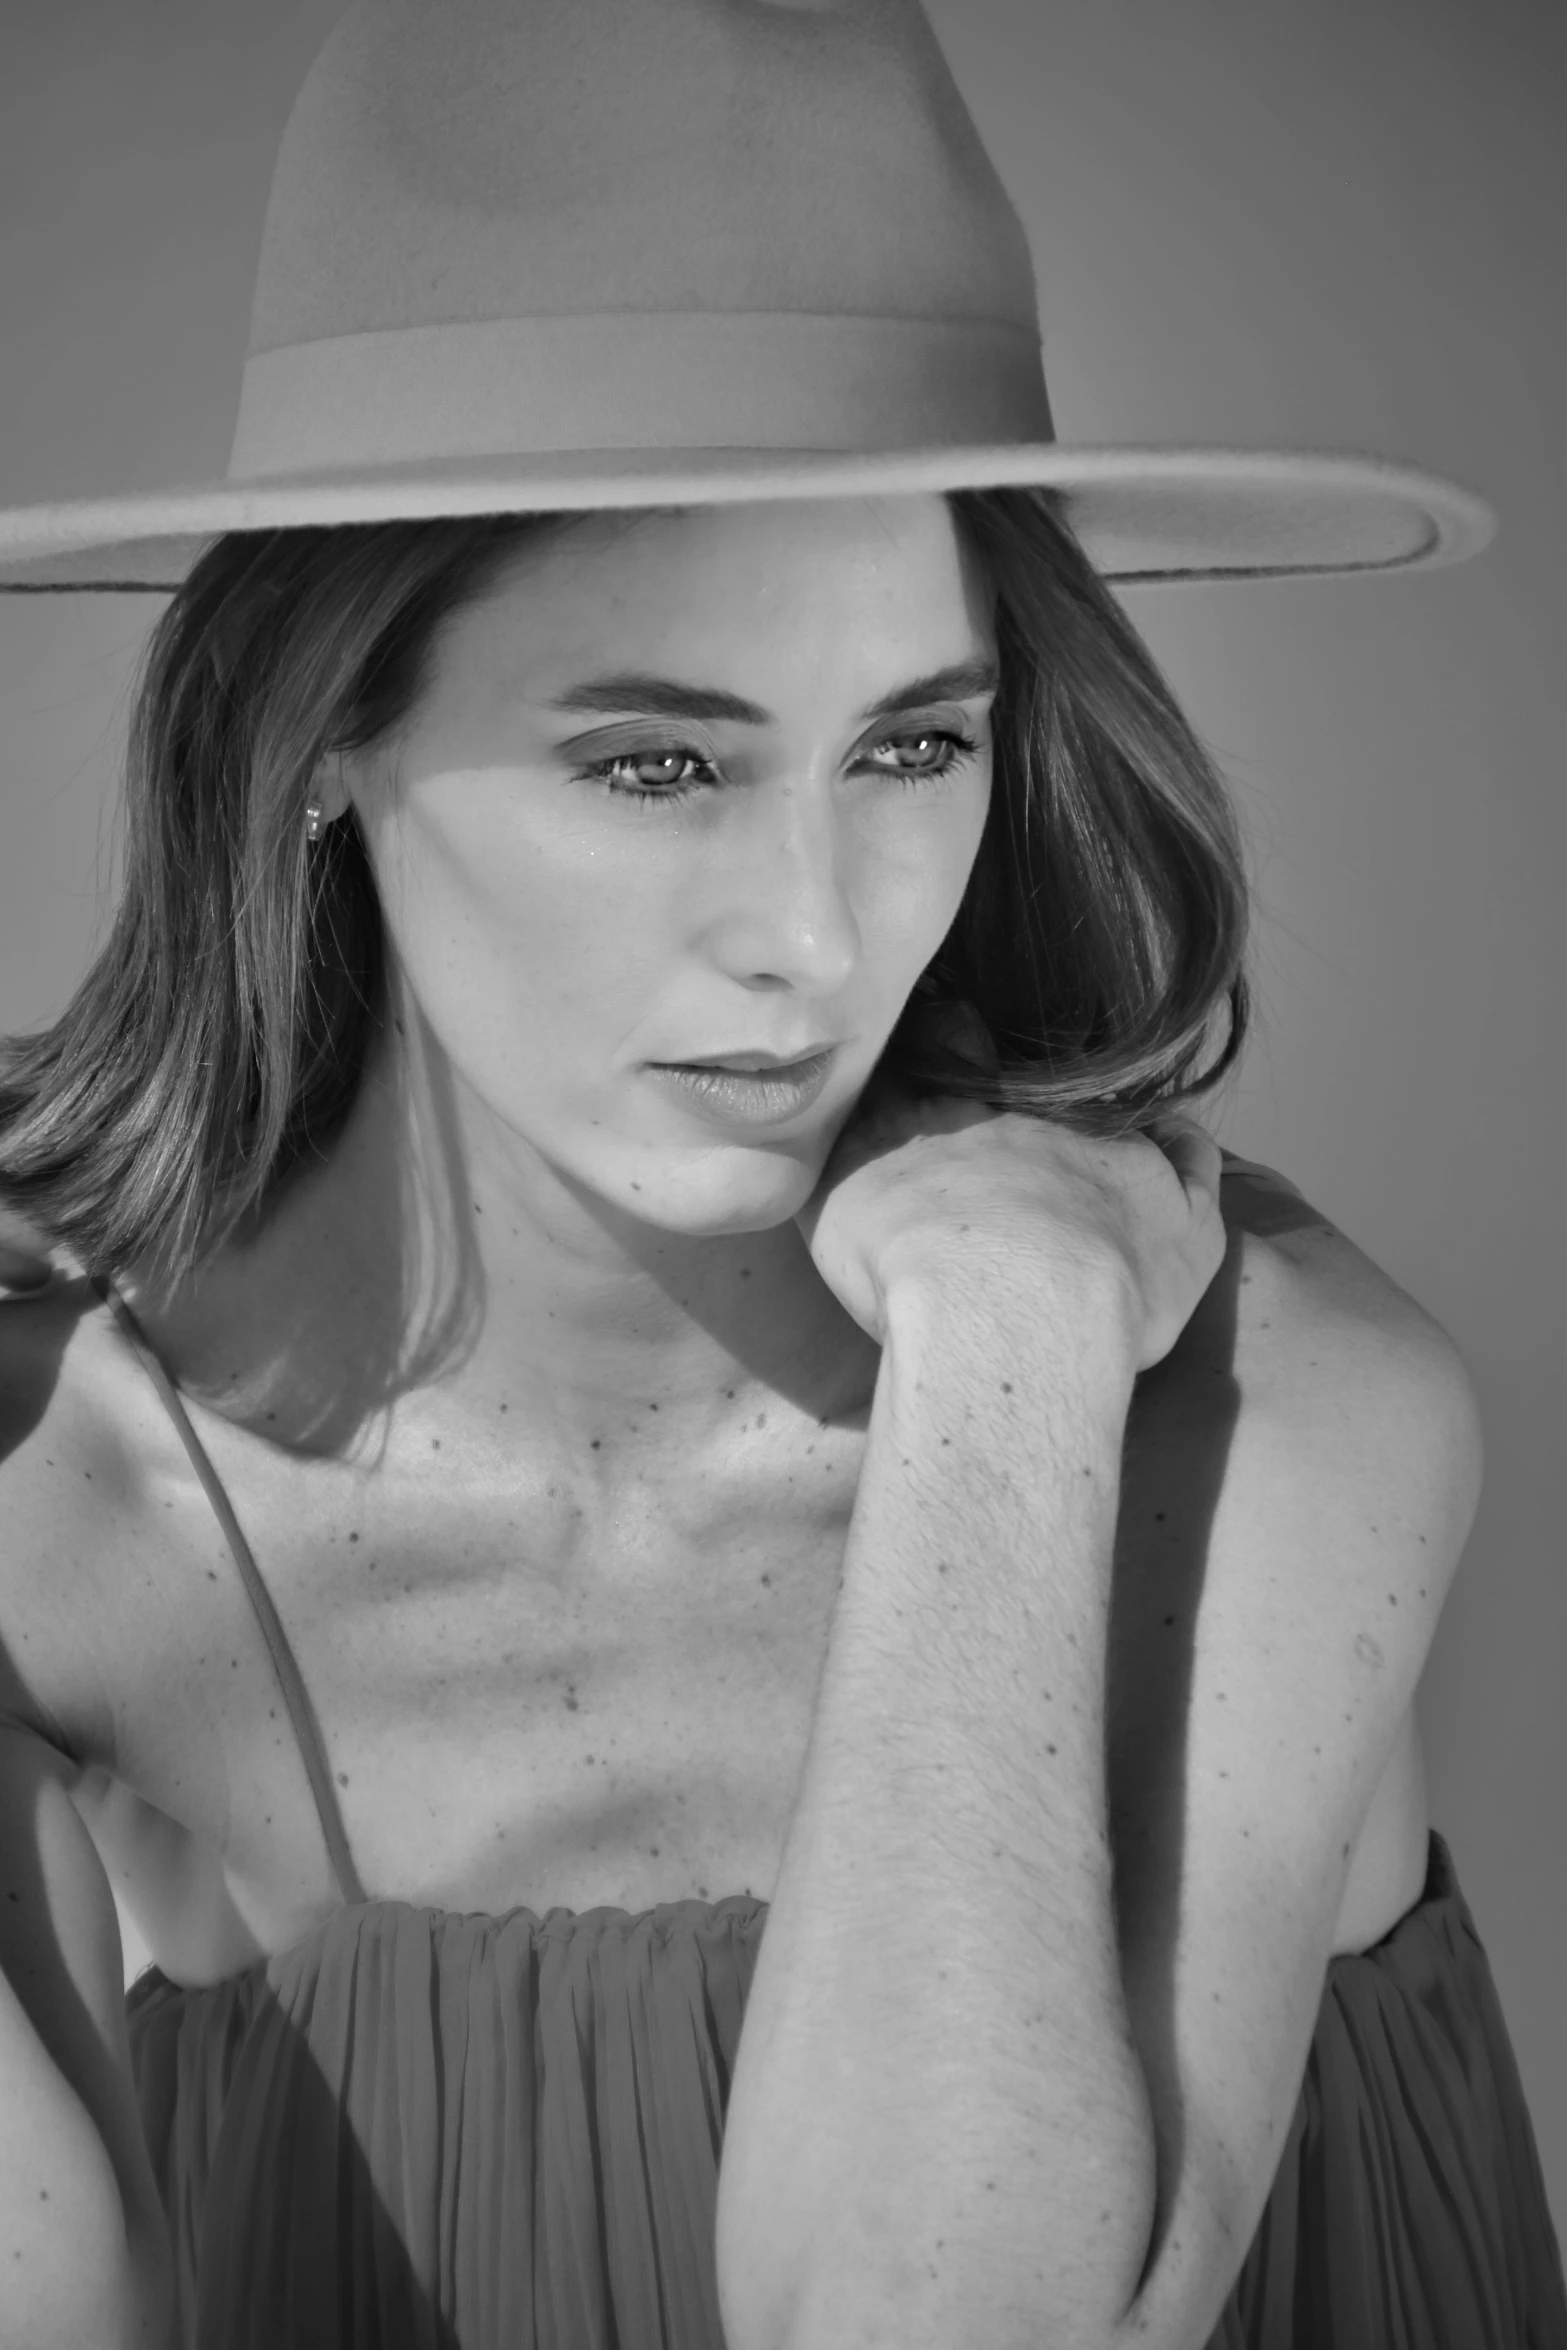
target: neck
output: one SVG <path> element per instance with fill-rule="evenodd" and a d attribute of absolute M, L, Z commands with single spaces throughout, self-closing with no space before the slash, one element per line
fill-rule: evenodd
<path fill-rule="evenodd" d="M 474 1426 L 542 1425 L 574 1451 L 610 1459 L 702 1442 L 742 1419 L 761 1399 L 780 1397 L 819 1418 L 862 1406 L 873 1385 L 880 1351 L 824 1285 L 793 1220 L 763 1232 L 695 1238 L 638 1222 L 563 1180 L 476 1110 L 415 1019 L 383 1030 L 346 1126 L 324 1159 L 297 1168 L 253 1227 L 236 1232 L 174 1296 L 130 1296 L 180 1387 L 233 1418 L 299 1450 L 345 1452 L 372 1447 L 393 1410 Z"/>

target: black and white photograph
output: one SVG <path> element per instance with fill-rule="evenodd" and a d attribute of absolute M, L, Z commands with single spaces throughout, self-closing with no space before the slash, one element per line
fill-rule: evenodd
<path fill-rule="evenodd" d="M 1567 2350 L 1567 871 L 1561 460 L 1567 18 L 1525 0 L 7 0 L 0 72 L 0 2350 Z"/>

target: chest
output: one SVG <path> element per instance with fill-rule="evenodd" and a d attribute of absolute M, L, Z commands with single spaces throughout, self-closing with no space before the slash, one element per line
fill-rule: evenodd
<path fill-rule="evenodd" d="M 770 1900 L 800 1782 L 865 1442 L 865 1412 L 830 1425 L 776 1423 L 764 1447 L 596 1493 L 527 1447 L 445 1462 L 442 1477 L 284 1461 L 212 1415 L 196 1422 L 256 1559 L 309 1693 L 350 1849 L 367 1895 L 456 1910 L 628 1908 L 745 1891 Z M 114 1767 L 91 1824 L 155 1959 L 179 1980 L 213 1980 L 303 1937 L 340 1900 L 298 1742 L 265 1636 L 208 1500 L 177 1442 L 153 1451 L 114 1584 L 138 1603 L 110 1623 L 118 1702 Z M 1110 1796 L 1179 1744 L 1179 1698 L 1201 1628 L 1202 1557 L 1222 1464 L 1152 1389 L 1129 1422 L 1109 1630 Z M 1368 1821 L 1366 1868 L 1350 1871 L 1348 1928 L 1370 1939 L 1417 1896 L 1425 1846 L 1406 1764 L 1402 1780 Z"/>
<path fill-rule="evenodd" d="M 456 1910 L 629 1908 L 745 1890 L 770 1896 L 801 1773 L 864 1444 L 864 1423 L 775 1429 L 741 1459 L 708 1457 L 683 1478 L 629 1476 L 596 1492 L 523 1443 L 507 1459 L 448 1457 L 440 1477 L 284 1464 L 199 1408 L 191 1414 L 241 1525 L 309 1694 L 349 1847 L 367 1894 Z M 132 1912 L 162 1965 L 178 1950 L 182 1979 L 224 1971 L 307 1933 L 339 1900 L 296 1732 L 265 1635 L 212 1509 L 177 1444 L 152 1460 L 114 1583 L 138 1599 L 116 1628 L 115 1800 L 101 1802 L 94 1833 L 118 1843 L 121 1882 L 141 1881 Z"/>

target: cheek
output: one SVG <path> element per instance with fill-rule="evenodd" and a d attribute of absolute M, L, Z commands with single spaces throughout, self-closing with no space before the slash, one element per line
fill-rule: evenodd
<path fill-rule="evenodd" d="M 670 870 L 669 847 L 651 822 L 646 831 L 592 820 L 531 822 L 526 785 L 482 768 L 422 792 L 416 785 L 367 835 L 389 935 L 425 1020 L 454 1067 L 507 1117 L 525 1120 L 549 1099 L 599 1117 L 605 1071 L 634 1041 L 668 989 L 670 975 L 726 890 L 688 892 L 690 845 Z M 989 774 L 981 771 L 950 795 L 916 806 L 894 800 L 867 802 L 860 836 L 848 833 L 838 871 L 857 923 L 861 960 L 854 984 L 859 1011 L 890 1023 L 918 972 L 938 948 L 960 904 L 983 831 L 990 794 Z"/>
<path fill-rule="evenodd" d="M 865 950 L 890 967 L 901 965 L 913 954 L 921 964 L 934 953 L 954 919 L 965 895 L 984 831 L 989 800 L 989 779 L 982 775 L 946 799 L 917 811 L 905 808 L 897 820 L 883 822 L 878 840 L 868 844 L 862 878 Z"/>
<path fill-rule="evenodd" d="M 448 813 L 408 807 L 381 842 L 376 867 L 387 925 L 422 1012 L 450 1058 L 486 1092 L 507 1091 L 509 1071 L 533 1084 L 576 1048 L 600 1060 L 617 1045 L 649 998 L 655 953 L 645 860 L 616 854 L 581 834 L 537 839 L 518 822 L 515 807 L 482 804 L 493 796 L 477 791 L 457 822 Z"/>

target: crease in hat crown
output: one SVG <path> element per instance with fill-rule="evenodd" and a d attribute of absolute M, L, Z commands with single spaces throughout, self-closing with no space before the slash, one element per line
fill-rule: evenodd
<path fill-rule="evenodd" d="M 342 465 L 619 449 L 870 450 L 1053 439 L 1028 240 L 916 0 L 533 0 L 360 0 L 328 38 L 290 113 L 267 211 L 230 477 L 239 481 Z"/>

